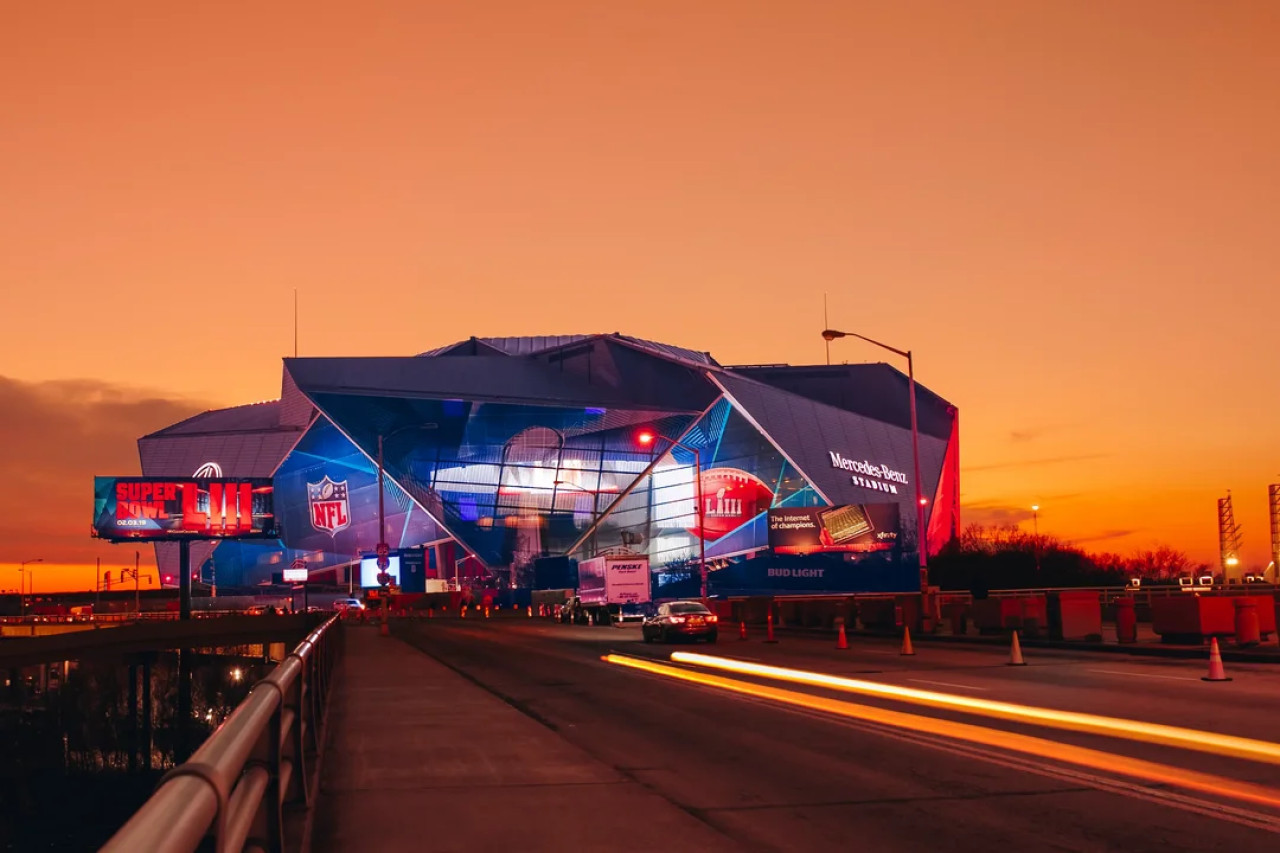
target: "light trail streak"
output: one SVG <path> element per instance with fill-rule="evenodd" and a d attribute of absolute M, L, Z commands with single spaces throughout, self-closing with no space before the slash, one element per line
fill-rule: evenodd
<path fill-rule="evenodd" d="M 1252 739 L 1160 724 L 969 697 L 749 662 L 696 653 L 676 652 L 670 656 L 673 661 L 865 695 L 870 695 L 935 707 L 955 709 L 978 715 L 1042 725 L 1048 727 L 1124 738 L 1272 764 L 1280 764 L 1280 744 Z"/>
<path fill-rule="evenodd" d="M 856 719 L 1031 755 L 1154 783 L 1169 785 L 1273 808 L 1280 808 L 1280 790 L 1134 758 L 1015 733 L 870 706 L 680 668 L 650 660 L 610 654 L 600 658 L 605 662 L 695 684 L 851 719 Z"/>

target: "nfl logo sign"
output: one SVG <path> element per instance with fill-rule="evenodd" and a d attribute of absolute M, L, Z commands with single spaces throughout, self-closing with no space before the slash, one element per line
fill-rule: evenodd
<path fill-rule="evenodd" d="M 318 483 L 308 483 L 307 487 L 311 524 L 316 530 L 333 535 L 349 526 L 350 518 L 347 481 L 335 482 L 326 476 Z"/>

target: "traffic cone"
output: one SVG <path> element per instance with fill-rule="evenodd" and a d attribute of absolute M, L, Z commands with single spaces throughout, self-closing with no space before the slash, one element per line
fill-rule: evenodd
<path fill-rule="evenodd" d="M 840 620 L 838 634 L 837 649 L 844 650 L 849 648 L 844 622 Z"/>
<path fill-rule="evenodd" d="M 595 617 L 593 611 L 588 611 L 588 626 L 595 626 Z"/>
<path fill-rule="evenodd" d="M 737 638 L 741 641 L 744 641 L 748 639 L 747 630 L 745 625 L 745 621 L 740 621 L 739 637 Z"/>
<path fill-rule="evenodd" d="M 903 642 L 900 654 L 904 656 L 914 656 L 915 654 L 910 635 L 909 626 L 904 626 L 904 635 Z"/>
<path fill-rule="evenodd" d="M 1012 637 L 1011 658 L 1007 665 L 1014 666 L 1021 666 L 1026 665 L 1022 655 L 1018 633 L 1017 631 L 1014 631 Z"/>
<path fill-rule="evenodd" d="M 527 617 L 532 619 L 533 613 L 531 605 L 530 604 L 527 608 Z"/>
<path fill-rule="evenodd" d="M 1209 674 L 1201 679 L 1212 682 L 1231 681 L 1230 677 L 1226 676 L 1220 652 L 1217 637 L 1211 638 L 1209 669 Z"/>
<path fill-rule="evenodd" d="M 772 609 L 770 609 L 767 614 L 767 637 L 765 641 L 767 643 L 777 643 L 777 640 L 774 635 L 774 630 Z"/>
<path fill-rule="evenodd" d="M 484 609 L 484 615 L 486 619 L 490 618 L 490 608 L 486 606 Z"/>

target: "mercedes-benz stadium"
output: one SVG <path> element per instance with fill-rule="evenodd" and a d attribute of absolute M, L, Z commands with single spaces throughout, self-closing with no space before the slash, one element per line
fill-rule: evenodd
<path fill-rule="evenodd" d="M 936 553 L 958 530 L 958 415 L 955 406 L 917 384 L 920 490 L 925 503 L 926 535 L 918 536 L 908 378 L 887 364 L 721 366 L 709 353 L 615 334 L 469 339 L 411 357 L 285 358 L 280 400 L 206 412 L 139 439 L 142 472 L 148 477 L 273 477 L 280 540 L 193 542 L 191 559 L 203 582 L 238 588 L 278 582 L 284 569 L 306 567 L 312 582 L 374 584 L 360 575 L 361 559 L 379 543 L 379 462 L 382 469 L 383 538 L 394 551 L 397 583 L 404 592 L 422 591 L 431 579 L 504 588 L 534 587 L 539 561 L 621 552 L 647 555 L 657 583 L 676 589 L 706 562 L 712 594 L 918 589 L 918 544 Z M 177 574 L 177 543 L 156 544 L 162 574 Z"/>

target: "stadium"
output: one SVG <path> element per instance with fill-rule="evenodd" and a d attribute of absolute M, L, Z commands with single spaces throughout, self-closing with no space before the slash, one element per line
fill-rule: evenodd
<path fill-rule="evenodd" d="M 712 594 L 918 590 L 918 547 L 934 553 L 956 535 L 959 524 L 958 410 L 917 384 L 919 467 L 926 522 L 918 531 L 907 376 L 887 364 L 721 366 L 710 354 L 610 332 L 591 335 L 468 339 L 411 357 L 285 358 L 280 400 L 205 412 L 139 439 L 142 473 L 149 477 L 273 477 L 279 540 L 192 543 L 198 582 L 236 588 L 278 583 L 286 567 L 305 567 L 312 582 L 373 586 L 359 567 L 378 542 L 380 503 L 399 587 L 405 592 L 422 591 L 430 579 L 500 589 L 538 586 L 538 565 L 611 553 L 647 554 L 658 585 L 676 590 L 707 562 Z M 156 543 L 161 575 L 177 575 L 179 559 L 176 543 Z"/>

